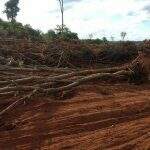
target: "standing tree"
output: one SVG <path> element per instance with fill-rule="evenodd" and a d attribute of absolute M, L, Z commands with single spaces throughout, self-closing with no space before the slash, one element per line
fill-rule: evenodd
<path fill-rule="evenodd" d="M 63 34 L 62 34 L 61 30 L 62 32 L 62 29 L 60 25 L 57 25 L 55 31 L 57 37 L 61 37 L 62 39 L 62 35 L 63 35 L 63 38 L 64 40 L 68 40 L 71 39 L 69 40 L 78 39 L 78 34 L 73 32 L 65 25 L 63 27 Z"/>
<path fill-rule="evenodd" d="M 3 13 L 6 13 L 7 17 L 7 19 L 11 21 L 11 22 L 15 21 L 17 14 L 19 11 L 20 10 L 18 6 L 19 2 L 19 0 L 9 0 L 9 1 L 5 3 L 5 11 L 4 9 Z"/>
<path fill-rule="evenodd" d="M 64 25 L 64 0 L 58 0 L 60 5 L 61 17 L 62 24 L 61 27 L 61 32 L 63 35 Z"/>
<path fill-rule="evenodd" d="M 114 41 L 114 36 L 109 37 L 111 38 L 111 41 Z"/>
<path fill-rule="evenodd" d="M 108 41 L 106 37 L 103 37 L 102 40 L 104 43 L 107 43 Z"/>
<path fill-rule="evenodd" d="M 120 34 L 123 41 L 124 41 L 125 38 L 127 34 L 126 32 L 121 32 L 121 34 Z"/>
<path fill-rule="evenodd" d="M 56 26 L 55 30 L 57 34 L 61 35 L 62 31 L 62 26 L 60 25 L 56 25 Z M 70 32 L 69 28 L 65 25 L 63 25 L 63 33 L 67 33 Z"/>
<path fill-rule="evenodd" d="M 93 38 L 93 33 L 91 33 L 88 35 L 90 40 Z"/>

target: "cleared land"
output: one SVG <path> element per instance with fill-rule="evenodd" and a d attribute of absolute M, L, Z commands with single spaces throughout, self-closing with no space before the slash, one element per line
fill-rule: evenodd
<path fill-rule="evenodd" d="M 42 64 L 36 66 L 28 64 L 20 64 L 21 59 L 18 50 L 14 50 L 4 43 L 8 51 L 4 49 L 1 50 L 0 81 L 0 149 L 4 150 L 15 149 L 21 150 L 38 149 L 46 150 L 69 149 L 82 150 L 104 149 L 141 150 L 150 150 L 150 85 L 147 77 L 149 76 L 149 66 L 150 64 L 148 55 L 143 59 L 140 57 L 131 63 L 131 60 L 122 65 L 121 64 L 113 65 L 118 67 L 106 67 L 107 66 L 92 68 L 95 66 L 83 68 L 64 68 L 48 67 Z M 144 83 L 138 81 L 142 78 Z M 140 85 L 135 85 L 134 83 L 138 83 Z M 40 63 L 39 59 L 36 60 Z"/>
<path fill-rule="evenodd" d="M 25 104 L 4 116 L 5 120 L 1 121 L 0 132 L 0 148 L 5 150 L 6 149 L 69 149 L 132 149 L 148 150 L 150 147 L 150 127 L 149 129 L 150 121 L 150 85 L 137 86 L 124 84 L 112 85 L 96 85 L 93 83 L 80 87 L 74 97 L 64 101 L 56 100 L 54 101 L 48 98 L 37 98 L 28 104 Z"/>

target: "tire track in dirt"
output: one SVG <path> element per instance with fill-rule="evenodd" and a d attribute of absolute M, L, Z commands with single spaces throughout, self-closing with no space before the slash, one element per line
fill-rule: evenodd
<path fill-rule="evenodd" d="M 46 101 L 50 99 L 44 100 L 37 99 L 29 104 L 25 105 L 20 108 L 18 108 L 10 114 L 8 114 L 2 119 L 6 120 L 0 126 L 0 149 L 27 149 L 55 149 L 53 150 L 62 149 L 112 149 L 138 149 L 145 150 L 150 148 L 150 126 L 149 128 L 150 120 L 150 85 L 136 86 L 117 86 L 119 85 L 114 86 L 106 87 L 108 91 L 112 91 L 113 95 L 103 95 L 98 91 L 98 87 L 94 86 L 92 90 L 90 90 L 93 86 L 89 85 L 87 89 L 79 92 L 76 96 L 71 99 L 64 101 Z M 85 87 L 83 86 L 81 89 Z"/>

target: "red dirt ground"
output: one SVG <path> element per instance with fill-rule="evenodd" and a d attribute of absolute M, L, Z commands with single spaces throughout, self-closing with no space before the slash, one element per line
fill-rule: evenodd
<path fill-rule="evenodd" d="M 8 114 L 3 118 L 1 118 L 0 125 L 0 150 L 12 150 L 16 149 L 21 150 L 32 150 L 36 149 L 49 150 L 65 149 L 86 150 L 100 149 L 119 150 L 119 149 L 126 150 L 150 150 L 150 84 L 140 86 L 123 84 L 113 85 L 95 85 L 91 83 L 91 84 L 80 86 L 77 91 L 74 97 L 64 100 L 53 100 L 49 98 L 41 99 L 40 98 L 19 107 L 12 112 Z"/>

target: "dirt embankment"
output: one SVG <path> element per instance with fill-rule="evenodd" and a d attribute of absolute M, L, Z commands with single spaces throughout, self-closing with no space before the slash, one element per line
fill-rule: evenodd
<path fill-rule="evenodd" d="M 124 84 L 125 85 L 95 85 L 91 83 L 91 84 L 81 86 L 74 97 L 64 101 L 56 100 L 54 101 L 49 98 L 37 99 L 16 109 L 10 113 L 4 116 L 3 120 L 0 125 L 0 149 L 6 150 L 9 149 L 46 149 L 44 150 L 53 149 L 55 150 L 60 149 L 110 149 L 123 149 L 130 149 L 149 150 L 150 148 L 150 85 L 137 86 Z"/>

